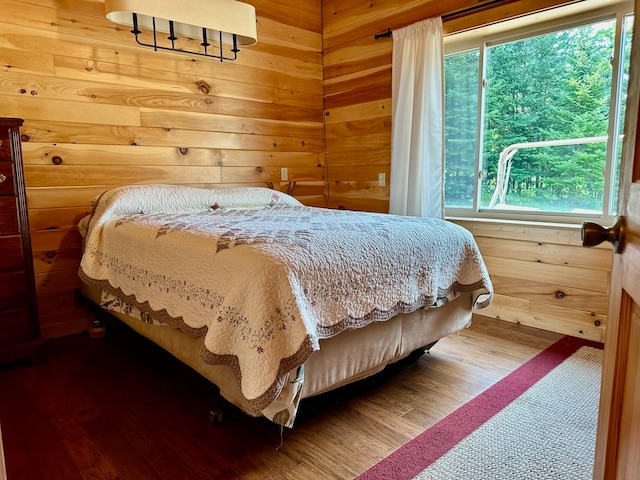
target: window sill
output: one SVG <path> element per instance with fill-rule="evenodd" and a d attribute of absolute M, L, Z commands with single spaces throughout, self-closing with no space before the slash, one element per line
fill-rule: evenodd
<path fill-rule="evenodd" d="M 506 219 L 487 218 L 477 217 L 453 216 L 445 216 L 445 220 L 450 221 L 454 223 L 459 222 L 464 222 L 488 224 L 493 224 L 517 226 L 536 227 L 549 229 L 580 230 L 582 226 L 582 222 L 578 224 L 557 222 L 537 221 Z"/>

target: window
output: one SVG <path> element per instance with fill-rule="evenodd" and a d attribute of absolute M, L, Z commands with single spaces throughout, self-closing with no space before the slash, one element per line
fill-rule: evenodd
<path fill-rule="evenodd" d="M 445 60 L 445 208 L 448 216 L 481 216 L 495 218 L 572 222 L 577 223 L 589 218 L 609 220 L 615 215 L 617 196 L 633 16 L 618 6 L 591 18 L 584 17 L 571 24 L 554 22 L 523 31 L 521 24 L 517 29 L 458 43 L 447 40 Z"/>

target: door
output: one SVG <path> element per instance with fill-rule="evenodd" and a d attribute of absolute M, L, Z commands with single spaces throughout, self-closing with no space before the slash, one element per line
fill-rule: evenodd
<path fill-rule="evenodd" d="M 604 352 L 604 360 L 594 475 L 594 479 L 640 479 L 640 137 L 637 133 L 640 95 L 640 0 L 635 0 L 635 17 L 630 67 L 630 78 L 623 145 L 623 155 L 620 198 L 618 206 L 619 215 L 624 216 L 626 226 L 622 235 L 622 252 L 614 255 L 611 277 L 609 315 Z"/>

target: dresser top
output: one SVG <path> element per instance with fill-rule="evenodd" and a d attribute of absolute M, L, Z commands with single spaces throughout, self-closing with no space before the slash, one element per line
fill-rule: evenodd
<path fill-rule="evenodd" d="M 19 118 L 4 117 L 0 117 L 0 126 L 20 126 L 24 123 L 23 119 Z"/>

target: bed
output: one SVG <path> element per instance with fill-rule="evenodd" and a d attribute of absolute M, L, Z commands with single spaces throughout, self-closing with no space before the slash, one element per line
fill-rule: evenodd
<path fill-rule="evenodd" d="M 264 416 L 280 425 L 292 427 L 301 400 L 370 376 L 413 352 L 470 325 L 472 310 L 488 306 L 492 298 L 492 283 L 471 233 L 456 225 L 442 220 L 308 207 L 286 194 L 266 188 L 200 188 L 172 185 L 133 185 L 109 189 L 95 199 L 92 213 L 78 224 L 85 242 L 79 272 L 86 297 L 177 357 L 216 385 L 224 398 L 251 416 Z"/>

